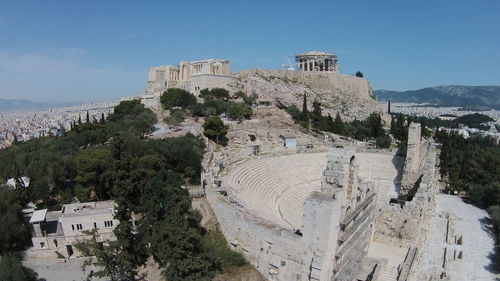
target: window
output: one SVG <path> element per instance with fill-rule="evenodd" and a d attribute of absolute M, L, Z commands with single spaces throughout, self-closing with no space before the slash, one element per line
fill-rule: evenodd
<path fill-rule="evenodd" d="M 71 225 L 73 232 L 75 229 L 75 228 L 73 224 Z"/>
<path fill-rule="evenodd" d="M 72 230 L 74 231 L 75 230 L 75 226 L 76 226 L 76 230 L 82 230 L 83 229 L 82 224 L 78 224 L 74 225 L 72 223 Z"/>
<path fill-rule="evenodd" d="M 45 248 L 45 242 L 40 242 L 40 248 L 43 248 L 41 249 Z"/>
<path fill-rule="evenodd" d="M 110 228 L 113 227 L 113 221 L 111 220 L 109 221 L 105 221 L 104 224 L 106 228 Z"/>
<path fill-rule="evenodd" d="M 97 229 L 97 224 L 98 223 L 94 222 L 94 228 Z"/>

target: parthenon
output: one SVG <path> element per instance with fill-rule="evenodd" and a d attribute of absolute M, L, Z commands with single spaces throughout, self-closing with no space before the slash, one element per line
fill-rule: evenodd
<path fill-rule="evenodd" d="M 339 67 L 337 58 L 336 54 L 324 52 L 316 51 L 307 52 L 295 55 L 296 62 L 300 71 L 315 71 L 330 72 L 339 73 Z"/>

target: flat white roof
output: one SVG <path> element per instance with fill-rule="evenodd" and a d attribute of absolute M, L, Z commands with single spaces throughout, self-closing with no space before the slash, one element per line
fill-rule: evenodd
<path fill-rule="evenodd" d="M 47 213 L 47 209 L 41 209 L 43 210 L 38 210 L 34 211 L 32 216 L 29 222 L 32 223 L 40 222 L 45 221 L 45 218 Z"/>

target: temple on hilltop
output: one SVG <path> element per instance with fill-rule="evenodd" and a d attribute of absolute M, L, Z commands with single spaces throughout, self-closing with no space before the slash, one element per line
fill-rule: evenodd
<path fill-rule="evenodd" d="M 327 72 L 340 73 L 339 69 L 338 60 L 336 54 L 318 51 L 304 52 L 306 53 L 296 54 L 295 57 L 296 63 L 300 71 L 316 72 L 318 71 L 323 72 Z"/>

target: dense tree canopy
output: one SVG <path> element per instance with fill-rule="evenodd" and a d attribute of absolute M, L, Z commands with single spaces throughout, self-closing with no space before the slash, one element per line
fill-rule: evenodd
<path fill-rule="evenodd" d="M 4 255 L 0 257 L 0 280 L 5 281 L 40 281 L 43 279 L 39 279 L 37 273 L 31 269 L 27 268 L 23 266 L 20 259 L 14 255 L 8 254 L 9 255 Z"/>
<path fill-rule="evenodd" d="M 4 186 L 0 186 L 0 224 L 3 228 L 0 232 L 0 255 L 3 255 L 9 252 L 23 249 L 25 245 L 27 238 L 29 238 L 29 232 L 24 222 L 22 214 L 22 206 L 17 193 Z"/>
<path fill-rule="evenodd" d="M 21 210 L 27 202 L 32 201 L 41 206 L 56 209 L 62 204 L 70 201 L 74 195 L 82 201 L 112 199 L 118 204 L 115 216 L 121 223 L 113 230 L 118 240 L 102 244 L 90 233 L 91 240 L 77 246 L 86 254 L 96 256 L 86 264 L 96 264 L 101 270 L 92 272 L 90 277 L 108 276 L 113 280 L 137 280 L 138 268 L 151 256 L 162 266 L 166 280 L 208 280 L 223 267 L 220 247 L 206 247 L 207 241 L 213 240 L 200 225 L 200 216 L 191 210 L 191 203 L 187 190 L 180 187 L 190 182 L 199 185 L 201 166 L 204 150 L 204 140 L 191 134 L 180 137 L 155 140 L 142 138 L 144 133 L 150 130 L 156 120 L 153 113 L 135 100 L 119 103 L 106 122 L 84 123 L 75 126 L 74 130 L 61 137 L 47 137 L 17 144 L 0 152 L 0 162 L 7 164 L 0 167 L 0 174 L 4 180 L 11 177 L 19 178 L 27 174 L 32 179 L 29 187 L 19 186 L 16 190 L 0 189 L 0 221 L 2 228 L 0 235 L 0 255 L 23 248 L 25 238 L 29 238 L 29 232 L 23 220 Z M 2 269 L 6 262 L 14 264 L 15 260 L 2 257 L 0 264 L 0 275 L 6 273 Z M 32 280 L 21 276 L 26 270 L 20 267 L 18 276 L 25 278 L 20 280 Z M 228 256 L 233 255 L 232 251 L 221 252 Z M 140 214 L 133 223 L 134 214 Z"/>
<path fill-rule="evenodd" d="M 215 88 L 211 89 L 204 89 L 200 91 L 200 97 L 204 99 L 205 101 L 214 100 L 212 99 L 227 100 L 229 97 L 229 91 L 225 90 L 227 89 L 219 88 Z"/>
<path fill-rule="evenodd" d="M 170 88 L 161 94 L 160 101 L 165 109 L 170 109 L 173 107 L 180 107 L 187 108 L 192 106 L 196 104 L 197 100 L 195 96 L 191 93 L 185 90 L 177 88 Z"/>

